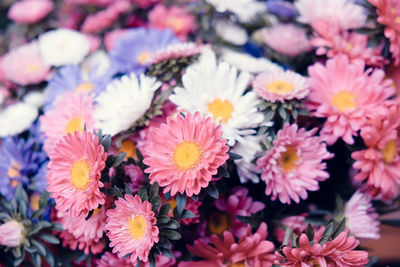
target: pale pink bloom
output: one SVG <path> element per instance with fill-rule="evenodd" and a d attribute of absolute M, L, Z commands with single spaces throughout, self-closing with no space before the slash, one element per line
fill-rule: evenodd
<path fill-rule="evenodd" d="M 150 60 L 151 64 L 154 64 L 167 60 L 190 57 L 198 55 L 202 53 L 204 46 L 202 45 L 198 45 L 194 43 L 190 42 L 186 43 L 181 43 L 173 44 L 169 46 L 164 50 L 160 50 L 152 54 Z"/>
<path fill-rule="evenodd" d="M 386 75 L 387 77 L 392 79 L 393 81 L 393 85 L 395 89 L 395 94 L 398 96 L 400 93 L 400 66 L 396 66 L 393 64 L 391 64 L 386 70 Z"/>
<path fill-rule="evenodd" d="M 21 222 L 14 220 L 10 220 L 0 225 L 0 245 L 10 247 L 18 247 L 22 245 L 24 240 L 25 236 L 24 237 L 26 231 L 25 228 Z"/>
<path fill-rule="evenodd" d="M 107 223 L 105 228 L 108 233 L 107 234 L 111 242 L 109 247 L 113 247 L 113 253 L 118 252 L 122 257 L 130 253 L 129 259 L 132 263 L 136 263 L 138 259 L 145 262 L 148 261 L 149 252 L 155 243 L 159 241 L 158 235 L 160 231 L 156 225 L 157 220 L 153 211 L 152 210 L 152 206 L 147 200 L 143 202 L 138 195 L 134 196 L 130 195 L 125 195 L 125 199 L 120 197 L 115 203 L 116 207 L 107 211 Z"/>
<path fill-rule="evenodd" d="M 89 42 L 90 47 L 89 49 L 89 53 L 93 53 L 94 52 L 100 47 L 101 43 L 101 38 L 99 36 L 90 34 L 87 34 L 85 35 Z"/>
<path fill-rule="evenodd" d="M 302 215 L 293 216 L 289 216 L 285 218 L 281 221 L 282 226 L 286 227 L 284 228 L 279 228 L 277 227 L 274 232 L 275 235 L 278 240 L 281 244 L 284 240 L 286 232 L 286 228 L 291 228 L 293 233 L 294 233 L 299 236 L 307 229 L 307 222 L 305 221 L 306 217 L 306 214 L 300 214 Z M 289 238 L 289 242 L 288 245 L 292 244 L 291 243 L 291 238 Z"/>
<path fill-rule="evenodd" d="M 131 191 L 134 194 L 138 192 L 139 187 L 143 185 L 145 181 L 145 176 L 142 169 L 138 166 L 131 164 L 129 165 L 125 165 L 124 168 L 125 174 L 130 178 L 130 182 L 128 184 Z"/>
<path fill-rule="evenodd" d="M 104 39 L 104 41 L 107 51 L 111 51 L 114 47 L 117 40 L 121 37 L 129 33 L 131 31 L 127 29 L 118 29 L 106 33 Z"/>
<path fill-rule="evenodd" d="M 400 181 L 400 158 L 399 154 L 400 148 L 400 139 L 398 129 L 400 126 L 400 104 L 397 102 L 389 102 L 385 107 L 385 115 L 371 113 L 367 122 L 361 129 L 361 135 L 367 148 L 363 150 L 357 151 L 352 153 L 352 158 L 356 161 L 352 167 L 360 171 L 353 177 L 357 181 L 366 181 L 366 184 L 369 188 L 370 194 L 374 195 L 379 194 L 385 199 L 391 199 L 398 194 Z"/>
<path fill-rule="evenodd" d="M 48 76 L 50 71 L 50 67 L 45 63 L 40 55 L 38 44 L 37 42 L 32 42 L 21 46 L 8 52 L 3 58 L 1 62 L 1 67 L 5 77 L 8 80 L 23 86 L 32 84 L 36 84 L 46 80 Z"/>
<path fill-rule="evenodd" d="M 107 251 L 104 254 L 96 263 L 98 267 L 136 267 L 136 263 L 132 263 L 129 258 L 122 258 L 117 255 Z M 175 266 L 176 262 L 175 258 L 169 258 L 163 255 L 156 255 L 156 266 L 159 267 L 170 267 Z M 141 267 L 148 267 L 150 266 L 148 262 L 141 262 Z"/>
<path fill-rule="evenodd" d="M 50 160 L 48 167 L 48 176 L 47 174 L 48 185 L 47 190 L 55 200 L 57 210 L 61 213 L 69 212 L 73 216 L 88 215 L 89 211 L 97 208 L 99 204 L 102 205 L 105 203 L 105 196 L 99 189 L 105 186 L 100 180 L 101 172 L 105 167 L 105 161 L 108 155 L 104 151 L 104 147 L 100 144 L 98 138 L 92 133 L 84 131 L 83 133 L 76 132 L 67 135 L 58 141 L 54 148 L 49 156 Z"/>
<path fill-rule="evenodd" d="M 150 11 L 148 15 L 149 19 L 149 26 L 155 28 L 162 29 L 171 28 L 181 41 L 185 41 L 188 34 L 194 32 L 197 26 L 195 22 L 195 17 L 190 13 L 184 9 L 178 6 L 167 7 L 163 4 L 159 4 Z"/>
<path fill-rule="evenodd" d="M 390 41 L 390 51 L 395 61 L 394 60 L 395 65 L 399 65 L 400 61 L 400 2 L 397 0 L 367 0 L 377 8 L 378 19 L 376 20 L 381 24 L 386 26 L 384 34 Z"/>
<path fill-rule="evenodd" d="M 278 259 L 276 263 L 283 267 L 296 267 L 315 266 L 335 267 L 339 266 L 344 267 L 362 267 L 369 262 L 367 252 L 358 250 L 354 250 L 360 243 L 354 236 L 348 236 L 349 230 L 347 229 L 338 235 L 337 237 L 330 241 L 328 241 L 321 245 L 318 241 L 321 239 L 325 227 L 321 227 L 316 233 L 315 231 L 313 243 L 311 244 L 306 234 L 303 233 L 300 237 L 299 244 L 299 248 L 286 246 L 282 250 L 283 256 L 278 252 L 275 253 Z"/>
<path fill-rule="evenodd" d="M 72 4 L 64 3 L 60 8 L 58 12 L 57 13 L 57 24 L 59 28 L 77 29 L 83 19 L 84 19 L 85 15 L 84 13 L 79 6 Z"/>
<path fill-rule="evenodd" d="M 314 117 L 327 119 L 321 131 L 321 136 L 324 136 L 329 144 L 335 143 L 338 138 L 342 138 L 347 144 L 354 144 L 353 138 L 366 122 L 366 116 L 368 112 L 381 113 L 385 111 L 381 103 L 393 95 L 394 89 L 391 85 L 391 81 L 384 79 L 385 75 L 384 71 L 369 69 L 364 72 L 365 66 L 364 61 L 356 61 L 352 64 L 346 55 L 338 55 L 327 61 L 325 66 L 320 63 L 316 63 L 308 68 L 309 75 L 310 91 L 307 106 Z"/>
<path fill-rule="evenodd" d="M 200 239 L 194 242 L 193 246 L 188 246 L 189 251 L 194 255 L 205 259 L 201 261 L 180 262 L 178 266 L 181 267 L 210 267 L 233 266 L 258 267 L 265 267 L 272 266 L 275 257 L 273 253 L 274 249 L 274 246 L 272 242 L 266 240 L 268 233 L 266 224 L 263 221 L 255 234 L 251 234 L 251 227 L 249 226 L 243 236 L 236 242 L 232 232 L 225 231 L 222 238 L 221 238 L 216 235 L 211 235 L 211 244 L 206 243 Z"/>
<path fill-rule="evenodd" d="M 21 0 L 23 1 L 18 1 L 13 4 L 10 8 L 7 15 L 11 20 L 17 23 L 26 24 L 30 24 L 38 22 L 48 15 L 53 9 L 55 4 L 50 0 Z"/>
<path fill-rule="evenodd" d="M 217 174 L 217 170 L 229 157 L 227 153 L 229 148 L 226 144 L 227 140 L 222 138 L 222 130 L 220 125 L 216 125 L 210 117 L 206 117 L 198 112 L 194 114 L 188 113 L 185 117 L 178 115 L 176 119 L 169 117 L 166 124 L 161 124 L 159 128 L 150 128 L 147 138 L 147 143 L 144 148 L 144 163 L 150 167 L 144 171 L 149 174 L 150 183 L 158 182 L 160 186 L 164 187 L 164 193 L 171 191 L 172 197 L 178 193 L 186 193 L 190 198 L 193 194 L 198 195 L 201 189 L 207 187 L 211 180 L 213 175 Z"/>
<path fill-rule="evenodd" d="M 295 5 L 300 14 L 299 21 L 303 23 L 312 24 L 327 23 L 342 30 L 354 29 L 363 27 L 365 25 L 367 18 L 367 11 L 361 6 L 354 3 L 354 0 L 323 0 L 325 1 L 317 0 L 296 0 Z"/>
<path fill-rule="evenodd" d="M 225 212 L 229 214 L 231 219 L 230 224 L 231 225 L 230 230 L 234 236 L 239 237 L 244 236 L 247 230 L 247 225 L 237 219 L 235 215 L 244 216 L 249 216 L 260 211 L 264 209 L 265 207 L 264 203 L 258 201 L 254 201 L 248 194 L 248 189 L 244 187 L 236 187 L 231 191 L 226 199 L 219 199 L 215 201 L 215 205 L 218 210 Z"/>
<path fill-rule="evenodd" d="M 54 108 L 46 111 L 40 118 L 41 128 L 46 138 L 44 144 L 44 148 L 47 153 L 50 154 L 56 142 L 68 133 L 73 133 L 76 131 L 80 133 L 86 128 L 87 131 L 91 131 L 94 129 L 93 108 L 94 110 L 93 101 L 94 101 L 92 95 L 84 92 L 74 91 L 69 91 L 61 95 L 57 96 L 54 102 Z"/>
<path fill-rule="evenodd" d="M 253 89 L 255 93 L 267 101 L 274 102 L 280 102 L 282 103 L 289 100 L 295 99 L 299 100 L 306 97 L 309 92 L 309 87 L 308 82 L 306 78 L 290 70 L 285 71 L 281 71 L 271 72 L 267 72 L 257 75 L 253 82 Z"/>
<path fill-rule="evenodd" d="M 102 241 L 101 240 L 93 239 L 87 239 L 83 237 L 76 237 L 72 234 L 67 231 L 62 231 L 59 235 L 62 241 L 62 245 L 63 247 L 67 247 L 74 251 L 78 249 L 83 251 L 86 255 L 93 254 L 97 254 L 102 252 L 105 247 Z"/>
<path fill-rule="evenodd" d="M 278 199 L 283 203 L 290 204 L 292 200 L 299 204 L 300 200 L 308 197 L 307 191 L 315 191 L 319 190 L 319 182 L 329 178 L 329 173 L 325 171 L 326 167 L 326 163 L 321 161 L 330 159 L 333 155 L 328 152 L 326 146 L 321 137 L 317 136 L 313 136 L 317 130 L 316 128 L 310 131 L 306 131 L 303 127 L 299 129 L 297 124 L 290 125 L 285 123 L 284 128 L 277 132 L 277 137 L 273 142 L 273 148 L 267 151 L 264 156 L 257 160 L 257 167 L 262 170 L 261 179 L 266 182 L 266 195 L 271 195 L 272 200 Z"/>
<path fill-rule="evenodd" d="M 369 239 L 380 239 L 379 228 L 380 223 L 378 220 L 378 215 L 375 210 L 371 202 L 371 197 L 366 194 L 359 191 L 356 191 L 347 203 L 346 203 L 344 211 L 344 216 L 346 219 L 346 225 L 350 231 L 352 235 L 358 238 Z"/>
<path fill-rule="evenodd" d="M 293 24 L 276 24 L 272 26 L 263 30 L 262 31 L 262 39 L 265 44 L 276 51 L 284 55 L 291 56 L 297 56 L 304 53 L 311 51 L 313 48 L 307 36 L 305 29 L 298 27 Z"/>

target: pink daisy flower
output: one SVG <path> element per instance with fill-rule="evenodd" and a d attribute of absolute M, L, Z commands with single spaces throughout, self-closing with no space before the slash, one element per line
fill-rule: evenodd
<path fill-rule="evenodd" d="M 288 100 L 297 99 L 301 99 L 307 96 L 309 92 L 309 88 L 307 79 L 300 75 L 292 71 L 288 70 L 286 71 L 269 72 L 260 74 L 254 79 L 253 84 L 253 89 L 256 93 L 258 95 L 267 101 L 274 102 L 280 102 L 282 103 Z"/>
<path fill-rule="evenodd" d="M 55 4 L 50 0 L 24 0 L 22 1 L 14 2 L 10 8 L 7 15 L 11 20 L 17 23 L 26 24 L 30 24 L 38 22 L 48 15 L 53 9 Z"/>
<path fill-rule="evenodd" d="M 43 60 L 40 55 L 38 44 L 37 42 L 32 42 L 21 46 L 8 52 L 3 58 L 1 62 L 1 67 L 4 73 L 5 78 L 13 82 L 23 86 L 40 83 L 48 78 L 50 70 L 50 66 L 47 65 Z"/>
<path fill-rule="evenodd" d="M 384 80 L 385 74 L 383 70 L 375 70 L 369 69 L 364 72 L 365 64 L 361 61 L 350 63 L 346 55 L 339 55 L 327 61 L 325 66 L 320 63 L 316 63 L 308 68 L 310 87 L 310 92 L 308 96 L 308 107 L 314 117 L 327 118 L 320 135 L 324 136 L 329 144 L 335 143 L 338 138 L 342 138 L 347 144 L 354 144 L 353 138 L 366 122 L 366 114 L 373 110 L 374 113 L 381 113 L 385 111 L 381 104 L 392 95 L 394 91 L 390 80 Z"/>
<path fill-rule="evenodd" d="M 390 199 L 394 197 L 398 194 L 400 181 L 400 158 L 399 154 L 400 148 L 400 142 L 398 130 L 400 126 L 400 118 L 398 114 L 400 113 L 400 103 L 390 101 L 386 106 L 386 114 L 382 116 L 378 114 L 372 114 L 368 121 L 363 127 L 361 131 L 361 135 L 367 148 L 364 150 L 353 152 L 351 157 L 356 161 L 352 167 L 360 171 L 353 177 L 357 181 L 365 181 L 369 189 L 371 194 L 380 194 L 385 199 Z"/>
<path fill-rule="evenodd" d="M 162 61 L 181 58 L 185 58 L 201 54 L 203 50 L 204 46 L 202 45 L 198 45 L 194 43 L 190 42 L 186 43 L 181 43 L 173 44 L 169 46 L 164 50 L 162 50 L 158 51 L 151 55 L 151 59 L 150 60 L 151 64 L 156 64 Z"/>
<path fill-rule="evenodd" d="M 41 129 L 44 133 L 46 139 L 44 143 L 44 148 L 47 153 L 50 154 L 57 141 L 67 134 L 77 132 L 81 133 L 86 126 L 86 131 L 92 131 L 94 128 L 94 120 L 92 115 L 94 108 L 92 95 L 85 93 L 71 91 L 57 97 L 54 102 L 54 108 L 45 112 L 45 114 L 40 117 Z"/>
<path fill-rule="evenodd" d="M 285 246 L 282 251 L 284 256 L 277 252 L 275 253 L 278 259 L 276 264 L 278 264 L 283 267 L 321 266 L 333 267 L 337 266 L 350 267 L 362 267 L 369 262 L 368 257 L 368 253 L 364 251 L 354 250 L 360 243 L 354 236 L 348 236 L 349 230 L 347 229 L 341 233 L 334 239 L 326 242 L 322 245 L 318 242 L 321 238 L 325 227 L 321 227 L 316 233 L 315 231 L 313 243 L 311 243 L 306 234 L 301 234 L 299 242 L 299 247 L 291 247 Z"/>
<path fill-rule="evenodd" d="M 109 247 L 113 247 L 113 253 L 118 252 L 121 257 L 131 253 L 129 257 L 131 262 L 136 263 L 138 258 L 142 262 L 147 262 L 150 249 L 159 241 L 158 235 L 160 231 L 156 225 L 157 220 L 153 211 L 152 210 L 152 206 L 147 200 L 143 202 L 138 195 L 134 196 L 129 195 L 125 195 L 125 199 L 119 198 L 115 203 L 116 207 L 107 211 L 107 223 L 105 228 L 108 232 L 107 234 L 111 242 Z"/>
<path fill-rule="evenodd" d="M 378 19 L 376 20 L 381 24 L 386 26 L 384 34 L 390 41 L 390 51 L 395 61 L 395 65 L 398 65 L 400 62 L 400 2 L 397 0 L 367 0 L 377 8 Z"/>
<path fill-rule="evenodd" d="M 97 254 L 102 252 L 105 247 L 102 241 L 101 241 L 97 239 L 88 239 L 82 236 L 76 237 L 72 234 L 67 231 L 62 231 L 59 236 L 61 238 L 63 247 L 67 247 L 74 251 L 78 249 L 83 251 L 86 255 L 93 254 Z"/>
<path fill-rule="evenodd" d="M 100 192 L 100 188 L 105 187 L 100 180 L 101 172 L 105 167 L 105 163 L 107 156 L 103 146 L 99 142 L 98 138 L 92 133 L 88 132 L 76 133 L 70 134 L 63 137 L 55 146 L 52 152 L 49 156 L 50 160 L 48 167 L 48 184 L 47 191 L 51 192 L 51 197 L 55 198 L 57 210 L 62 213 L 69 211 L 72 216 L 87 215 L 89 211 L 97 208 L 99 204 L 103 205 L 105 202 L 104 194 Z"/>
<path fill-rule="evenodd" d="M 281 243 L 284 241 L 285 236 L 286 232 L 286 228 L 291 228 L 293 232 L 294 233 L 299 236 L 300 235 L 304 232 L 306 231 L 308 223 L 305 221 L 306 217 L 306 214 L 300 214 L 302 215 L 293 216 L 289 216 L 285 218 L 281 221 L 281 223 L 283 227 L 282 228 L 278 228 L 278 226 L 275 230 L 274 233 L 278 241 Z M 291 243 L 291 238 L 289 238 L 289 246 Z"/>
<path fill-rule="evenodd" d="M 166 124 L 161 124 L 159 128 L 150 128 L 147 138 L 147 143 L 144 148 L 144 163 L 150 167 L 144 171 L 150 174 L 149 178 L 151 183 L 158 182 L 160 186 L 164 186 L 164 193 L 171 191 L 172 197 L 178 193 L 185 193 L 190 197 L 194 194 L 198 195 L 201 189 L 207 187 L 213 175 L 217 174 L 217 170 L 229 157 L 227 153 L 229 148 L 226 144 L 226 139 L 221 138 L 222 134 L 221 126 L 214 124 L 211 118 L 197 112 L 194 114 L 188 113 L 186 116 L 178 115 L 176 119 L 169 117 Z"/>
<path fill-rule="evenodd" d="M 277 134 L 277 138 L 273 142 L 273 148 L 265 153 L 265 155 L 257 160 L 257 164 L 258 168 L 262 169 L 261 179 L 266 182 L 266 194 L 271 196 L 272 200 L 278 198 L 283 203 L 291 204 L 291 199 L 297 203 L 302 199 L 307 199 L 307 191 L 317 191 L 319 188 L 319 182 L 329 178 L 329 173 L 325 171 L 327 164 L 321 161 L 329 159 L 334 156 L 327 151 L 326 146 L 321 137 L 317 136 L 313 136 L 317 129 L 307 131 L 302 128 L 299 129 L 297 124 L 290 125 L 286 123 L 283 128 Z"/>
<path fill-rule="evenodd" d="M 344 216 L 346 219 L 346 225 L 349 229 L 352 235 L 358 238 L 371 239 L 380 239 L 379 228 L 380 222 L 377 220 L 378 216 L 371 202 L 371 197 L 364 193 L 357 191 L 353 195 L 347 203 L 346 203 L 344 211 Z"/>
<path fill-rule="evenodd" d="M 232 233 L 228 231 L 224 232 L 222 239 L 216 235 L 211 236 L 211 241 L 212 245 L 206 243 L 200 239 L 194 242 L 193 246 L 188 246 L 189 251 L 194 255 L 206 259 L 201 261 L 180 262 L 178 266 L 181 267 L 208 267 L 231 266 L 241 266 L 264 267 L 272 266 L 275 257 L 273 253 L 274 249 L 274 246 L 272 242 L 266 240 L 268 233 L 267 226 L 264 222 L 262 222 L 255 234 L 251 234 L 251 228 L 249 225 L 246 232 L 236 243 Z"/>

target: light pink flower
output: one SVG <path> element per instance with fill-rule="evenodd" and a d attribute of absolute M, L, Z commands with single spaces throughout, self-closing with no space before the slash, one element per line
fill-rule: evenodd
<path fill-rule="evenodd" d="M 17 23 L 26 24 L 30 24 L 38 22 L 48 15 L 53 9 L 55 4 L 50 0 L 21 0 L 23 1 L 18 1 L 13 4 L 10 8 L 7 15 L 13 21 Z"/>
<path fill-rule="evenodd" d="M 0 225 L 0 245 L 10 247 L 18 247 L 22 245 L 23 243 L 25 232 L 25 228 L 21 222 L 14 220 L 10 220 Z"/>
<path fill-rule="evenodd" d="M 100 47 L 101 43 L 101 38 L 99 36 L 90 34 L 87 34 L 85 35 L 89 42 L 90 47 L 89 49 L 89 53 L 93 53 L 94 52 Z"/>
<path fill-rule="evenodd" d="M 138 195 L 134 196 L 130 195 L 125 195 L 125 199 L 119 198 L 115 203 L 116 207 L 107 211 L 107 222 L 106 226 L 107 234 L 111 242 L 109 247 L 113 247 L 113 253 L 118 252 L 121 257 L 131 253 L 129 258 L 132 263 L 136 263 L 137 259 L 144 262 L 148 261 L 149 252 L 155 243 L 159 241 L 158 235 L 160 231 L 156 225 L 157 220 L 153 211 L 152 210 L 152 206 L 147 200 L 143 202 Z"/>
<path fill-rule="evenodd" d="M 263 221 L 255 234 L 251 234 L 251 228 L 249 225 L 246 232 L 236 243 L 232 232 L 225 231 L 222 239 L 216 235 L 211 235 L 211 241 L 212 245 L 206 243 L 200 239 L 194 242 L 193 246 L 188 246 L 189 251 L 194 255 L 206 259 L 201 261 L 180 262 L 178 266 L 181 267 L 211 267 L 230 266 L 263 267 L 271 266 L 275 258 L 273 253 L 274 249 L 274 246 L 272 242 L 266 240 L 268 233 L 266 224 Z"/>
<path fill-rule="evenodd" d="M 371 202 L 371 197 L 366 194 L 359 191 L 356 191 L 347 203 L 346 203 L 344 211 L 344 216 L 346 219 L 346 225 L 349 229 L 352 235 L 358 238 L 371 239 L 380 239 L 379 228 L 380 222 L 377 220 L 378 216 Z"/>
<path fill-rule="evenodd" d="M 181 58 L 185 58 L 201 54 L 203 50 L 204 46 L 189 42 L 190 43 L 183 43 L 173 44 L 169 46 L 164 50 L 160 50 L 152 54 L 150 60 L 152 65 L 160 62 L 162 61 Z"/>
<path fill-rule="evenodd" d="M 253 82 L 253 89 L 256 93 L 258 95 L 264 99 L 271 102 L 280 102 L 282 103 L 288 100 L 297 99 L 299 100 L 306 97 L 309 92 L 309 87 L 307 79 L 300 75 L 292 71 L 289 70 L 285 71 L 267 72 L 257 75 Z"/>
<path fill-rule="evenodd" d="M 329 159 L 334 156 L 327 151 L 326 146 L 321 137 L 317 136 L 313 136 L 318 129 L 307 131 L 303 128 L 299 129 L 297 124 L 290 125 L 286 123 L 282 130 L 278 131 L 277 138 L 273 142 L 273 148 L 265 153 L 265 155 L 257 160 L 257 165 L 262 171 L 261 179 L 266 182 L 266 195 L 271 195 L 272 200 L 278 198 L 283 203 L 290 204 L 292 200 L 299 204 L 300 200 L 308 198 L 307 191 L 317 191 L 319 188 L 319 182 L 329 178 L 329 173 L 325 171 L 327 164 L 321 161 Z"/>
<path fill-rule="evenodd" d="M 324 67 L 320 62 L 308 67 L 310 88 L 310 92 L 308 96 L 308 108 L 314 117 L 327 119 L 321 131 L 321 136 L 324 136 L 329 144 L 335 143 L 338 138 L 342 138 L 347 144 L 354 144 L 353 138 L 366 122 L 366 116 L 368 112 L 381 113 L 385 111 L 381 104 L 395 92 L 389 80 L 384 80 L 385 74 L 382 70 L 375 70 L 369 69 L 364 72 L 365 66 L 363 61 L 350 62 L 347 56 L 343 55 L 338 55 L 327 61 Z"/>
<path fill-rule="evenodd" d="M 74 251 L 78 249 L 83 250 L 83 251 L 86 255 L 93 254 L 97 254 L 102 252 L 105 247 L 102 241 L 99 240 L 87 239 L 83 237 L 79 237 L 77 238 L 72 234 L 67 231 L 62 231 L 59 235 L 62 241 L 62 245 L 63 247 L 67 247 Z"/>
<path fill-rule="evenodd" d="M 184 118 L 181 114 L 175 119 L 169 117 L 166 124 L 161 124 L 159 128 L 150 128 L 147 138 L 147 143 L 144 148 L 144 163 L 150 167 L 144 171 L 150 174 L 149 178 L 151 183 L 158 182 L 160 186 L 165 187 L 164 193 L 171 191 L 172 197 L 178 193 L 185 193 L 190 197 L 194 194 L 199 194 L 201 188 L 207 187 L 211 180 L 213 175 L 217 174 L 217 170 L 229 157 L 227 153 L 229 148 L 226 144 L 227 140 L 222 138 L 222 131 L 221 126 L 214 124 L 211 118 L 197 112 L 194 114 L 188 113 Z"/>
<path fill-rule="evenodd" d="M 395 89 L 395 94 L 398 96 L 400 93 L 400 66 L 396 66 L 393 64 L 391 64 L 386 70 L 386 75 L 387 77 L 392 79 L 393 81 L 393 86 Z"/>
<path fill-rule="evenodd" d="M 162 29 L 171 28 L 181 41 L 185 41 L 188 34 L 193 32 L 196 28 L 195 17 L 184 9 L 178 6 L 167 7 L 163 4 L 159 4 L 150 11 L 148 15 L 149 19 L 149 26 L 155 28 Z"/>
<path fill-rule="evenodd" d="M 262 39 L 265 44 L 276 51 L 284 55 L 291 56 L 297 56 L 303 53 L 310 52 L 313 48 L 307 36 L 305 29 L 298 27 L 293 24 L 276 24 L 272 26 L 263 30 L 262 33 Z"/>
<path fill-rule="evenodd" d="M 61 213 L 69 212 L 73 216 L 88 215 L 89 211 L 97 208 L 99 204 L 102 205 L 105 203 L 105 196 L 100 190 L 104 185 L 100 180 L 101 172 L 105 167 L 105 161 L 108 155 L 104 151 L 104 147 L 100 144 L 98 138 L 93 134 L 85 131 L 81 133 L 77 132 L 65 136 L 61 139 L 57 143 L 49 156 L 50 160 L 48 167 L 48 176 L 47 174 L 48 185 L 47 190 L 55 200 L 57 209 Z"/>
<path fill-rule="evenodd" d="M 115 44 L 118 39 L 119 38 L 129 33 L 129 30 L 127 29 L 119 29 L 105 33 L 104 41 L 107 51 L 111 51 L 113 49 Z"/>
<path fill-rule="evenodd" d="M 276 263 L 283 267 L 292 267 L 319 266 L 334 267 L 338 266 L 345 267 L 362 267 L 369 262 L 367 252 L 358 250 L 353 250 L 359 245 L 359 241 L 354 236 L 348 236 L 348 228 L 331 241 L 327 241 L 322 245 L 318 242 L 321 238 L 325 227 L 321 227 L 316 233 L 315 231 L 313 243 L 311 244 L 306 234 L 301 234 L 299 242 L 299 247 L 294 248 L 286 246 L 283 248 L 282 253 L 286 256 L 282 256 L 278 251 L 276 255 L 278 259 Z"/>
<path fill-rule="evenodd" d="M 5 78 L 13 82 L 23 86 L 32 84 L 36 84 L 46 80 L 48 76 L 50 71 L 50 67 L 45 63 L 40 55 L 38 44 L 37 42 L 33 42 L 21 46 L 8 52 L 3 58 L 1 62 L 1 67 L 4 73 Z"/>
<path fill-rule="evenodd" d="M 76 30 L 85 16 L 84 12 L 83 12 L 79 6 L 72 4 L 64 3 L 60 8 L 58 12 L 57 13 L 57 24 L 59 28 L 65 28 L 72 29 Z"/>
<path fill-rule="evenodd" d="M 281 221 L 282 226 L 286 227 L 284 228 L 279 228 L 277 227 L 274 232 L 275 235 L 278 240 L 281 244 L 284 240 L 286 232 L 286 228 L 291 228 L 293 232 L 294 233 L 299 236 L 300 235 L 307 229 L 307 222 L 305 221 L 306 217 L 306 214 L 300 214 L 302 215 L 293 216 L 289 216 L 285 218 Z M 291 238 L 289 238 L 289 242 L 288 245 L 292 244 L 291 243 Z"/>

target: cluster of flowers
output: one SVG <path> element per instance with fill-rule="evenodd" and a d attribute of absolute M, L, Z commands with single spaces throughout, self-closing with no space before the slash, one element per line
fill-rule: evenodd
<path fill-rule="evenodd" d="M 0 73 L 0 266 L 177 266 L 181 267 L 364 266 L 369 262 L 368 253 L 358 248 L 360 240 L 380 238 L 378 215 L 398 207 L 400 184 L 400 102 L 397 89 L 400 82 L 400 2 L 396 0 L 203 0 L 199 1 L 183 0 L 18 0 L 1 2 Z"/>

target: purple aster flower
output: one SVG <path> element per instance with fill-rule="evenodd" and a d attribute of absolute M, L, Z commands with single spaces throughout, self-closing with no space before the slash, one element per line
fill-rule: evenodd
<path fill-rule="evenodd" d="M 47 168 L 48 162 L 45 162 L 39 169 L 36 175 L 33 177 L 31 185 L 28 187 L 33 191 L 35 191 L 41 193 L 45 190 L 48 184 L 47 179 Z"/>
<path fill-rule="evenodd" d="M 297 12 L 295 7 L 294 7 L 293 3 L 287 1 L 281 0 L 268 0 L 267 3 L 268 12 L 274 14 L 278 16 L 289 18 L 293 18 L 293 17 L 297 16 Z"/>
<path fill-rule="evenodd" d="M 149 65 L 150 55 L 159 50 L 164 49 L 171 44 L 180 42 L 170 29 L 164 30 L 140 28 L 134 28 L 128 33 L 117 40 L 114 48 L 110 53 L 112 64 L 119 72 L 134 72 L 137 74 L 143 73 Z"/>

